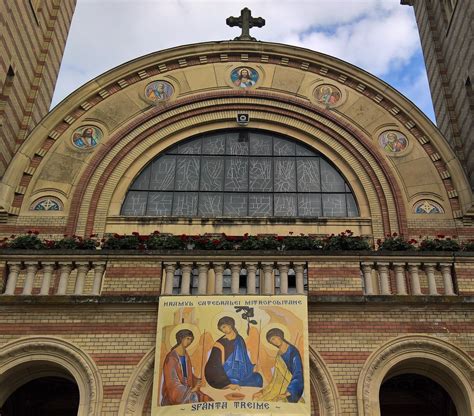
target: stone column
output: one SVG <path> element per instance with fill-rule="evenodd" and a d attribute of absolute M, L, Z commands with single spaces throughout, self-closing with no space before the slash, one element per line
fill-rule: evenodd
<path fill-rule="evenodd" d="M 38 269 L 38 263 L 36 262 L 25 262 L 27 272 L 26 275 L 22 295 L 31 295 L 33 287 L 34 281 L 35 276 Z"/>
<path fill-rule="evenodd" d="M 76 262 L 77 269 L 77 273 L 74 291 L 74 295 L 82 295 L 84 291 L 85 279 L 87 274 L 89 270 L 89 263 L 87 262 L 78 262 L 77 264 Z"/>
<path fill-rule="evenodd" d="M 198 264 L 198 294 L 203 295 L 207 294 L 207 277 L 209 266 L 207 263 L 202 263 Z"/>
<path fill-rule="evenodd" d="M 181 282 L 180 294 L 183 295 L 189 295 L 190 293 L 191 276 L 192 268 L 192 263 L 182 263 L 181 266 L 182 277 Z"/>
<path fill-rule="evenodd" d="M 280 293 L 283 294 L 287 294 L 288 292 L 288 276 L 289 264 L 287 263 L 278 263 L 278 267 L 280 279 Z"/>
<path fill-rule="evenodd" d="M 257 264 L 255 263 L 246 263 L 247 275 L 247 294 L 256 294 L 256 274 Z"/>
<path fill-rule="evenodd" d="M 65 295 L 67 290 L 68 281 L 70 274 L 73 268 L 71 263 L 61 263 L 59 264 L 60 268 L 60 275 L 57 293 L 59 295 Z"/>
<path fill-rule="evenodd" d="M 14 295 L 18 279 L 19 274 L 21 270 L 21 262 L 8 262 L 9 271 L 7 283 L 4 295 Z"/>
<path fill-rule="evenodd" d="M 225 269 L 224 268 L 224 263 L 214 263 L 213 265 L 215 276 L 215 293 L 218 294 L 222 294 L 223 292 L 223 273 Z"/>
<path fill-rule="evenodd" d="M 364 262 L 360 265 L 362 265 L 362 270 L 363 274 L 364 282 L 365 295 L 374 295 L 374 292 L 372 280 L 372 272 L 374 263 L 372 262 Z"/>
<path fill-rule="evenodd" d="M 296 284 L 296 293 L 299 294 L 304 294 L 304 270 L 305 264 L 303 263 L 297 263 L 293 265 L 293 267 L 295 272 Z"/>
<path fill-rule="evenodd" d="M 94 272 L 94 277 L 92 291 L 91 295 L 100 295 L 102 285 L 102 281 L 105 270 L 106 263 L 104 262 L 97 262 L 93 264 Z"/>
<path fill-rule="evenodd" d="M 419 273 L 419 268 L 420 264 L 418 263 L 409 263 L 408 266 L 410 275 L 411 291 L 412 295 L 422 295 L 420 284 Z"/>
<path fill-rule="evenodd" d="M 270 264 L 266 263 L 268 264 L 263 264 L 262 267 L 264 275 L 264 281 L 263 294 L 272 294 L 273 292 L 272 282 L 273 274 L 273 264 Z"/>
<path fill-rule="evenodd" d="M 164 294 L 167 295 L 171 295 L 173 291 L 173 283 L 176 267 L 175 263 L 171 264 L 166 264 L 165 267 L 165 274 L 166 272 L 165 281 Z"/>
<path fill-rule="evenodd" d="M 381 294 L 384 295 L 389 295 L 391 294 L 390 290 L 389 273 L 389 263 L 381 262 L 382 263 L 377 262 L 377 265 L 380 281 Z"/>
<path fill-rule="evenodd" d="M 40 291 L 39 295 L 49 295 L 50 286 L 51 282 L 52 274 L 54 270 L 55 264 L 54 262 L 43 262 L 42 265 L 43 273 L 43 277 Z"/>
<path fill-rule="evenodd" d="M 449 263 L 443 263 L 439 264 L 443 278 L 444 284 L 444 289 L 445 295 L 455 295 L 454 290 L 451 271 L 452 265 Z"/>
<path fill-rule="evenodd" d="M 438 295 L 435 276 L 435 270 L 436 264 L 434 263 L 425 263 L 424 266 L 424 270 L 427 276 L 428 286 L 429 295 Z"/>
<path fill-rule="evenodd" d="M 407 295 L 407 290 L 405 278 L 405 263 L 394 263 L 393 265 L 395 273 L 396 286 L 397 294 L 400 295 Z"/>
<path fill-rule="evenodd" d="M 241 267 L 241 263 L 232 263 L 230 264 L 231 274 L 231 293 L 234 294 L 239 294 L 240 278 Z"/>

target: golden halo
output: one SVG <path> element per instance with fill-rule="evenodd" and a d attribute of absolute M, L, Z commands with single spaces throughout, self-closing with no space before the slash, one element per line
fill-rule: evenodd
<path fill-rule="evenodd" d="M 235 323 L 235 328 L 240 335 L 245 338 L 246 336 L 246 321 L 243 320 L 240 314 L 238 314 L 234 311 L 227 310 L 219 313 L 215 315 L 212 319 L 211 328 L 210 326 L 209 331 L 212 335 L 215 342 L 224 335 L 217 327 L 218 322 L 223 316 L 228 316 L 234 319 Z"/>
<path fill-rule="evenodd" d="M 197 326 L 193 324 L 189 323 L 184 323 L 175 326 L 172 330 L 169 337 L 169 342 L 172 347 L 176 345 L 176 336 L 177 332 L 184 329 L 188 329 L 193 333 L 194 337 L 193 341 L 187 349 L 188 354 L 192 354 L 194 350 L 199 344 L 200 336 L 201 336 L 201 332 Z"/>
<path fill-rule="evenodd" d="M 263 326 L 260 336 L 260 342 L 263 347 L 269 352 L 274 355 L 277 350 L 277 348 L 269 343 L 266 338 L 266 334 L 270 329 L 277 328 L 283 331 L 284 337 L 287 342 L 292 343 L 294 342 L 291 338 L 291 334 L 289 330 L 285 325 L 278 323 L 271 323 L 271 322 L 264 327 Z"/>

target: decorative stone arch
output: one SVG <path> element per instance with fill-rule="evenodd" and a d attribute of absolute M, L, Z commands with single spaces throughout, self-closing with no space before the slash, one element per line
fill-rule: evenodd
<path fill-rule="evenodd" d="M 133 416 L 142 414 L 148 395 L 153 384 L 155 351 L 155 348 L 151 348 L 140 361 L 130 378 L 126 386 L 121 399 L 118 415 L 121 416 Z"/>
<path fill-rule="evenodd" d="M 448 393 L 456 406 L 459 415 L 472 416 L 474 407 L 473 380 L 474 371 L 472 360 L 464 351 L 445 341 L 433 337 L 421 335 L 409 335 L 396 338 L 379 347 L 369 358 L 364 366 L 359 377 L 357 388 L 358 406 L 359 416 L 380 416 L 379 393 L 380 387 L 386 378 L 406 373 L 415 373 L 429 378 L 441 385 Z"/>
<path fill-rule="evenodd" d="M 100 414 L 102 402 L 102 383 L 98 370 L 90 357 L 76 346 L 59 338 L 47 337 L 28 337 L 13 341 L 0 348 L 0 404 L 4 403 L 7 398 L 18 388 L 22 385 L 37 378 L 51 376 L 58 376 L 75 382 L 79 390 L 79 403 L 78 416 L 95 416 Z"/>
<path fill-rule="evenodd" d="M 323 416 L 336 416 L 340 414 L 339 407 L 339 397 L 337 388 L 327 367 L 320 355 L 310 346 L 309 348 L 310 364 L 310 379 L 311 391 L 316 393 L 316 398 L 310 398 L 313 400 L 316 399 L 319 407 L 320 415 Z"/>

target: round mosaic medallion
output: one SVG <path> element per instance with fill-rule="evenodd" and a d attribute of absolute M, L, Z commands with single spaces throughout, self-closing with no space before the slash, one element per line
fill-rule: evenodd
<path fill-rule="evenodd" d="M 337 104 L 341 101 L 342 95 L 340 90 L 336 87 L 332 85 L 326 84 L 322 84 L 317 87 L 314 91 L 314 96 L 317 102 L 329 106 L 333 106 Z"/>
<path fill-rule="evenodd" d="M 173 86 L 169 83 L 165 81 L 154 81 L 146 86 L 145 91 L 145 97 L 149 100 L 155 102 L 159 102 L 168 100 L 174 92 Z"/>
<path fill-rule="evenodd" d="M 77 129 L 76 129 L 72 136 L 72 142 L 75 147 L 81 149 L 91 149 L 97 146 L 97 145 L 101 140 L 103 136 L 102 131 L 98 127 L 94 126 L 83 126 Z"/>
<path fill-rule="evenodd" d="M 36 201 L 30 208 L 30 210 L 37 211 L 62 211 L 62 205 L 57 199 L 49 197 L 47 197 Z"/>
<path fill-rule="evenodd" d="M 232 84 L 235 86 L 243 89 L 253 87 L 257 83 L 259 76 L 258 72 L 254 69 L 249 67 L 238 67 L 233 70 L 230 75 Z"/>
<path fill-rule="evenodd" d="M 379 143 L 380 147 L 388 153 L 396 154 L 405 151 L 408 145 L 408 139 L 401 133 L 397 131 L 391 131 L 387 131 L 382 133 L 379 137 Z"/>

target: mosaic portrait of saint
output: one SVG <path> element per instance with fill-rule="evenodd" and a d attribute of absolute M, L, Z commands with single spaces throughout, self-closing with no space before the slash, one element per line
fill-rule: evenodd
<path fill-rule="evenodd" d="M 328 84 L 324 84 L 317 87 L 314 92 L 314 95 L 318 103 L 330 106 L 337 104 L 341 99 L 341 94 L 340 90 L 336 87 Z"/>
<path fill-rule="evenodd" d="M 165 101 L 170 98 L 173 93 L 173 88 L 171 84 L 165 81 L 154 81 L 146 86 L 145 91 L 145 97 L 149 100 L 155 102 Z"/>
<path fill-rule="evenodd" d="M 240 67 L 234 69 L 231 73 L 231 81 L 236 87 L 245 88 L 253 87 L 258 80 L 259 76 L 258 72 L 254 69 L 247 67 Z"/>
<path fill-rule="evenodd" d="M 101 141 L 102 137 L 102 131 L 98 128 L 94 126 L 84 126 L 79 128 L 73 133 L 72 140 L 73 145 L 77 148 L 82 149 L 91 149 L 97 146 L 97 144 Z"/>
<path fill-rule="evenodd" d="M 407 148 L 408 144 L 408 139 L 404 135 L 399 132 L 393 131 L 389 131 L 382 133 L 379 137 L 379 143 L 382 148 L 389 153 L 401 153 Z"/>

